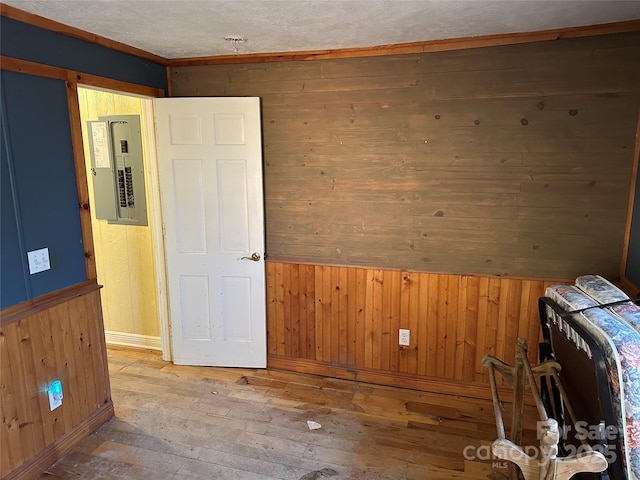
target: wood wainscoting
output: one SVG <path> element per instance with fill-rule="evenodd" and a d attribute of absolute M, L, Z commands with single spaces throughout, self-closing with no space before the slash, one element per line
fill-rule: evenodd
<path fill-rule="evenodd" d="M 2 424 L 0 431 L 0 477 L 4 480 L 33 478 L 79 443 L 94 430 L 113 415 L 99 289 L 96 281 L 92 280 L 1 311 L 0 340 L 0 401 Z M 50 412 L 47 389 L 48 383 L 56 379 L 62 382 L 63 402 L 61 407 Z"/>
<path fill-rule="evenodd" d="M 488 375 L 480 362 L 486 353 L 513 364 L 517 337 L 527 338 L 530 362 L 537 365 L 540 324 L 537 302 L 547 286 L 567 281 L 442 274 L 266 261 L 267 283 L 268 367 L 359 380 L 374 383 L 448 393 L 479 398 L 491 398 Z M 400 328 L 410 330 L 410 346 L 398 346 Z"/>

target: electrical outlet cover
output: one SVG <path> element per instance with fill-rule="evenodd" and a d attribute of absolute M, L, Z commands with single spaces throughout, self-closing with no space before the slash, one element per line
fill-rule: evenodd
<path fill-rule="evenodd" d="M 52 411 L 62 405 L 62 400 L 63 396 L 61 383 L 58 379 L 49 383 L 48 392 L 50 406 L 50 410 Z"/>
<path fill-rule="evenodd" d="M 409 346 L 410 344 L 410 330 L 406 329 L 399 329 L 399 345 L 405 346 Z"/>

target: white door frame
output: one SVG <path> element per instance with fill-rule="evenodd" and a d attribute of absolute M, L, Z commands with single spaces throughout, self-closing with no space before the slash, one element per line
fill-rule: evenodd
<path fill-rule="evenodd" d="M 153 104 L 153 97 L 122 91 L 98 87 L 79 83 L 78 87 L 111 93 L 116 95 L 136 97 L 142 99 L 144 132 L 142 136 L 145 154 L 145 172 L 149 197 L 149 213 L 152 225 L 151 229 L 156 275 L 155 281 L 157 294 L 158 316 L 163 361 L 173 361 L 168 310 L 168 304 L 164 238 L 163 231 L 163 220 L 161 208 L 157 157 L 155 135 L 155 116 Z"/>
<path fill-rule="evenodd" d="M 164 238 L 164 225 L 161 208 L 158 166 L 155 133 L 155 113 L 152 97 L 143 97 L 143 109 L 145 130 L 144 137 L 145 149 L 148 161 L 146 165 L 149 183 L 149 196 L 152 212 L 152 234 L 156 272 L 156 287 L 158 294 L 158 312 L 162 350 L 162 358 L 166 361 L 173 361 L 173 354 L 171 344 L 171 338 L 169 317 L 165 251 Z"/>

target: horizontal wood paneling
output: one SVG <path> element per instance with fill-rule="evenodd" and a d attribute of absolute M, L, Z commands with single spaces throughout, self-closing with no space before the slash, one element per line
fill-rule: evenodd
<path fill-rule="evenodd" d="M 64 296 L 53 297 L 36 309 L 27 302 L 23 316 L 18 315 L 12 306 L 12 320 L 0 325 L 0 362 L 1 376 L 0 401 L 2 424 L 0 430 L 1 458 L 0 475 L 19 478 L 18 472 L 26 471 L 43 455 L 51 455 L 52 445 L 62 442 L 70 449 L 74 444 L 60 440 L 74 437 L 73 431 L 78 428 L 86 428 L 86 420 L 100 410 L 110 407 L 111 402 L 99 289 L 95 283 L 92 289 L 81 283 L 77 291 L 67 289 Z M 63 388 L 63 405 L 51 412 L 46 389 L 49 382 L 56 379 L 61 380 Z"/>
<path fill-rule="evenodd" d="M 513 364 L 517 337 L 527 338 L 530 361 L 536 365 L 540 326 L 537 302 L 547 286 L 562 281 L 424 273 L 404 271 L 290 263 L 267 261 L 268 344 L 269 366 L 395 385 L 394 375 L 401 385 L 471 395 L 489 394 L 487 373 L 480 362 L 486 353 Z M 410 330 L 411 346 L 398 346 L 398 335 L 401 328 Z"/>
<path fill-rule="evenodd" d="M 256 63 L 171 68 L 174 96 L 260 96 L 262 101 L 267 253 L 274 260 L 449 273 L 571 278 L 591 271 L 615 278 L 620 270 L 640 96 L 640 32 L 444 52 L 308 62 Z"/>

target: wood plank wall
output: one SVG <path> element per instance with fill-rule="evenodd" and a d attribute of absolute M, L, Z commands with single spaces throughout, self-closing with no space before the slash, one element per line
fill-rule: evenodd
<path fill-rule="evenodd" d="M 461 274 L 505 275 L 546 278 L 570 278 L 593 271 L 615 279 L 619 276 L 640 96 L 640 32 L 456 51 L 351 59 L 179 67 L 171 68 L 174 96 L 261 96 L 263 120 L 267 253 L 272 260 Z"/>
<path fill-rule="evenodd" d="M 49 301 L 21 312 L 19 305 L 3 311 L 0 329 L 0 416 L 2 423 L 0 430 L 0 477 L 5 479 L 34 477 L 102 423 L 113 415 L 101 310 L 99 288 L 93 280 L 51 296 Z M 63 402 L 61 407 L 50 411 L 46 385 L 55 378 L 61 380 L 63 389 Z"/>
<path fill-rule="evenodd" d="M 540 328 L 537 302 L 547 286 L 559 282 L 513 278 L 411 272 L 407 271 L 290 263 L 267 261 L 268 366 L 427 390 L 437 390 L 468 396 L 490 397 L 487 373 L 480 362 L 487 353 L 513 364 L 516 340 L 519 336 L 528 339 L 530 361 L 537 365 Z M 398 346 L 398 330 L 410 329 L 410 347 Z"/>

